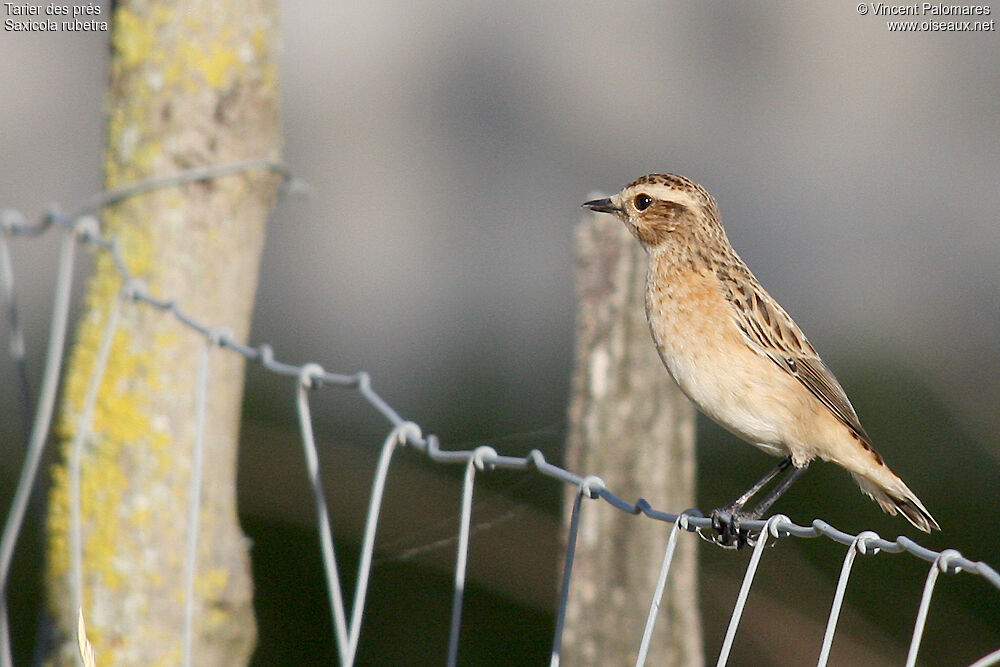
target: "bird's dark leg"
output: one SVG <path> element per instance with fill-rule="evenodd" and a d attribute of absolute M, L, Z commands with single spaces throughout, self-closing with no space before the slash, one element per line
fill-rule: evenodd
<path fill-rule="evenodd" d="M 725 506 L 718 509 L 732 513 L 739 512 L 748 501 L 775 478 L 786 470 L 792 463 L 791 456 L 787 456 L 781 460 L 779 464 L 745 492 L 737 499 Z"/>
<path fill-rule="evenodd" d="M 741 548 L 749 543 L 750 532 L 740 527 L 741 521 L 759 519 L 805 470 L 808 465 L 798 468 L 794 468 L 778 484 L 751 512 L 744 512 L 743 508 L 746 503 L 772 481 L 792 466 L 792 457 L 786 456 L 779 464 L 739 497 L 730 504 L 713 510 L 710 515 L 717 535 L 715 540 L 719 545 Z"/>
<path fill-rule="evenodd" d="M 809 463 L 807 462 L 801 467 L 796 467 L 781 480 L 775 487 L 753 510 L 752 515 L 756 518 L 760 518 L 773 504 L 780 496 L 784 494 L 793 483 L 807 470 Z"/>

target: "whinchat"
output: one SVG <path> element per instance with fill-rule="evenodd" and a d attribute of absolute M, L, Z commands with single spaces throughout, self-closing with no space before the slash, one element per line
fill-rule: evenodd
<path fill-rule="evenodd" d="M 923 532 L 941 528 L 922 503 L 876 452 L 844 390 L 788 313 L 767 293 L 731 245 L 724 230 L 716 201 L 702 186 L 685 177 L 669 174 L 652 174 L 639 178 L 611 197 L 582 204 L 593 211 L 616 215 L 645 249 L 648 259 L 644 307 L 654 343 L 664 366 L 686 396 L 709 417 L 734 434 L 770 454 L 784 457 L 780 465 L 734 502 L 713 512 L 722 543 L 747 540 L 738 527 L 739 518 L 759 518 L 816 457 L 838 464 L 850 472 L 862 490 L 892 516 L 899 512 Z M 743 512 L 743 505 L 790 465 L 793 469 L 752 512 Z"/>

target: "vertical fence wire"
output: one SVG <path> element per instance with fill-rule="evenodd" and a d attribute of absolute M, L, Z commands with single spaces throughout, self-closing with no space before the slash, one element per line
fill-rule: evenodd
<path fill-rule="evenodd" d="M 27 369 L 25 340 L 20 320 L 16 295 L 13 265 L 9 247 L 6 221 L 0 232 L 0 279 L 7 302 L 6 312 L 9 338 L 8 349 L 9 355 L 14 363 L 22 402 L 22 418 L 24 425 L 24 434 L 26 438 L 30 432 L 33 413 L 33 403 Z"/>
<path fill-rule="evenodd" d="M 917 657 L 928 615 L 931 599 L 939 573 L 948 571 L 949 562 L 957 556 L 958 552 L 951 550 L 943 550 L 932 564 L 929 569 L 917 615 L 905 667 L 915 667 Z"/>
<path fill-rule="evenodd" d="M 672 526 L 667 542 L 644 629 L 636 662 L 636 667 L 642 667 L 646 661 L 656 620 L 660 607 L 667 578 L 672 562 L 680 530 L 686 529 L 687 519 L 686 513 L 682 512 Z"/>
<path fill-rule="evenodd" d="M 71 586 L 75 610 L 82 610 L 85 603 L 83 577 L 83 532 L 81 480 L 83 454 L 87 439 L 93 426 L 94 413 L 99 391 L 107 365 L 113 341 L 118 325 L 122 295 L 117 295 L 112 299 L 86 389 L 81 409 L 70 445 L 70 455 L 68 468 L 70 509 L 70 534 Z"/>
<path fill-rule="evenodd" d="M 570 586 L 578 536 L 581 501 L 584 496 L 591 498 L 595 497 L 596 491 L 605 488 L 604 481 L 595 476 L 589 476 L 580 480 L 570 516 L 570 522 L 567 536 L 562 577 L 554 631 L 550 661 L 550 667 L 560 667 L 562 640 L 568 603 Z"/>
<path fill-rule="evenodd" d="M 76 229 L 70 226 L 64 230 L 59 253 L 58 268 L 49 340 L 39 399 L 25 459 L 12 505 L 0 542 L 0 666 L 12 667 L 13 663 L 10 641 L 8 610 L 6 602 L 7 587 L 11 563 L 16 542 L 20 532 L 50 427 L 62 364 L 70 301 L 75 253 Z"/>
<path fill-rule="evenodd" d="M 497 458 L 497 452 L 491 447 L 483 446 L 476 449 L 466 465 L 463 486 L 460 526 L 455 569 L 454 586 L 448 649 L 447 666 L 454 667 L 457 663 L 462 612 L 465 588 L 465 581 L 468 555 L 475 473 L 477 469 L 485 470 L 484 458 Z"/>
<path fill-rule="evenodd" d="M 578 534 L 581 499 L 583 495 L 582 490 L 578 490 L 574 497 L 574 501 L 570 517 L 570 522 L 564 559 L 563 571 L 555 623 L 550 661 L 550 667 L 560 667 L 562 636 L 565 625 L 565 618 L 576 545 Z"/>
<path fill-rule="evenodd" d="M 211 350 L 217 344 L 218 336 L 211 336 L 206 342 L 200 355 L 195 384 L 195 435 L 192 448 L 188 500 L 187 532 L 184 575 L 184 609 L 182 655 L 182 664 L 186 667 L 191 667 L 193 654 L 195 601 L 195 581 L 202 494 L 204 453 L 205 445 L 204 439 L 211 354 Z"/>

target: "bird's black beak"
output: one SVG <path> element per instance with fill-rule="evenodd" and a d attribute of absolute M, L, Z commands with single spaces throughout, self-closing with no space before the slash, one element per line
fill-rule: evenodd
<path fill-rule="evenodd" d="M 620 209 L 613 204 L 610 198 L 604 198 L 586 202 L 580 206 L 582 206 L 596 212 L 615 214 L 619 213 Z"/>

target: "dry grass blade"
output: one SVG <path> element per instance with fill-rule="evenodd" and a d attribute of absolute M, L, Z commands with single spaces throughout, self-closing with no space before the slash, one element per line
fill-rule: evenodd
<path fill-rule="evenodd" d="M 84 667 L 96 667 L 96 662 L 93 648 L 86 635 L 86 630 L 82 608 L 78 612 L 78 626 L 77 630 L 79 651 L 83 662 Z"/>

